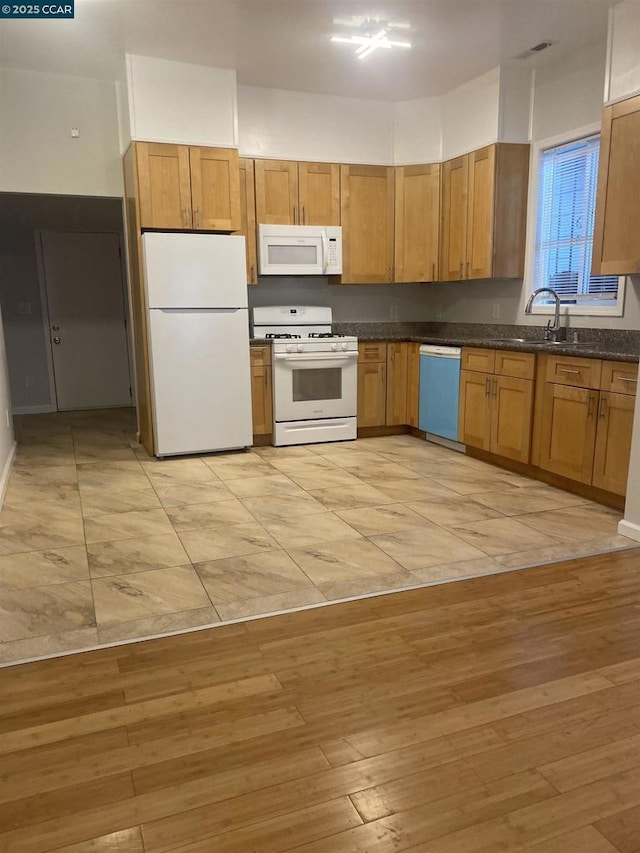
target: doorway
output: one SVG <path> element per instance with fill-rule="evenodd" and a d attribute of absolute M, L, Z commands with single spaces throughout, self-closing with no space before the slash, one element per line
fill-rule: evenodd
<path fill-rule="evenodd" d="M 43 230 L 37 233 L 43 294 L 43 318 L 49 343 L 48 352 L 53 402 L 57 410 L 62 411 L 131 406 L 132 402 L 124 281 L 120 235 L 116 232 L 95 232 Z"/>

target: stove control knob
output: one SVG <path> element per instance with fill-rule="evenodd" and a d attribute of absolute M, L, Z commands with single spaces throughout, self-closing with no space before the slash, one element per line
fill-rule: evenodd
<path fill-rule="evenodd" d="M 331 346 L 332 351 L 337 351 L 338 345 L 335 343 L 334 342 Z"/>
<path fill-rule="evenodd" d="M 302 344 L 300 343 L 298 344 L 297 345 L 297 350 L 298 352 L 302 352 L 304 348 Z"/>
<path fill-rule="evenodd" d="M 293 347 L 291 344 L 287 344 L 286 347 L 286 352 L 291 352 L 293 351 Z"/>
<path fill-rule="evenodd" d="M 341 345 L 342 350 L 345 351 L 347 350 L 348 346 L 349 345 L 345 342 L 344 341 Z"/>

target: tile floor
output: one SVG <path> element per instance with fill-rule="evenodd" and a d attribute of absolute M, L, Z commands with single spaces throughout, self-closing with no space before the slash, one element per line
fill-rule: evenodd
<path fill-rule="evenodd" d="M 464 577 L 636 545 L 616 533 L 619 513 L 409 436 L 368 439 L 346 443 L 290 448 L 257 447 L 254 451 L 159 461 L 148 457 L 135 443 L 132 410 L 27 416 L 17 422 L 18 451 L 0 518 L 0 663 L 157 634 L 344 598 Z"/>

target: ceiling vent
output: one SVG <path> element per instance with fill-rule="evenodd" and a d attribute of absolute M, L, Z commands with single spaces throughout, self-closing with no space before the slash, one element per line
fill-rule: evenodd
<path fill-rule="evenodd" d="M 515 57 L 515 59 L 520 60 L 524 60 L 529 58 L 535 55 L 540 53 L 548 48 L 554 44 L 550 41 L 542 41 L 520 54 Z"/>

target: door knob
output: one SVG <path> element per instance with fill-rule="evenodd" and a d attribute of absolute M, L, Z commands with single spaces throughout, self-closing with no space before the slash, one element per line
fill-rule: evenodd
<path fill-rule="evenodd" d="M 55 336 L 53 339 L 53 343 L 57 345 L 61 343 L 61 340 L 59 336 Z"/>
<path fill-rule="evenodd" d="M 60 327 L 59 328 L 59 324 L 55 323 L 52 325 L 52 329 L 54 332 L 58 332 Z"/>

